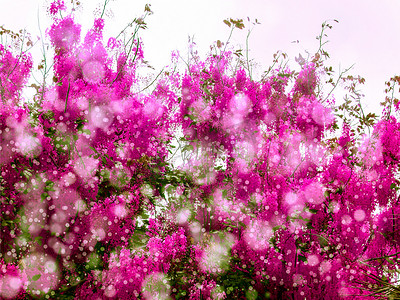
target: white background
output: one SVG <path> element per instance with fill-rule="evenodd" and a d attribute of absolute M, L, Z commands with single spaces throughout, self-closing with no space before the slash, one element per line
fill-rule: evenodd
<path fill-rule="evenodd" d="M 366 82 L 362 89 L 364 95 L 363 104 L 367 111 L 382 112 L 378 103 L 384 99 L 384 82 L 391 77 L 400 73 L 400 0 L 337 0 L 333 1 L 317 0 L 254 0 L 250 1 L 236 0 L 156 0 L 152 1 L 134 0 L 113 0 L 107 6 L 105 42 L 109 36 L 116 36 L 123 27 L 135 17 L 139 17 L 143 14 L 145 4 L 149 2 L 154 13 L 147 18 L 148 29 L 140 33 L 145 45 L 145 59 L 158 70 L 170 62 L 171 51 L 178 50 L 184 54 L 187 50 L 188 35 L 193 36 L 200 54 L 204 56 L 211 44 L 217 40 L 226 41 L 230 30 L 222 21 L 227 18 L 257 19 L 261 24 L 254 27 L 245 21 L 246 29 L 234 31 L 231 43 L 244 47 L 247 30 L 253 28 L 249 41 L 250 55 L 258 64 L 257 70 L 259 75 L 271 65 L 273 53 L 280 50 L 289 54 L 292 68 L 300 68 L 293 59 L 300 53 L 306 58 L 307 51 L 313 54 L 318 48 L 318 42 L 315 38 L 320 32 L 322 23 L 327 20 L 337 19 L 339 23 L 330 22 L 335 27 L 327 32 L 329 43 L 326 48 L 332 58 L 330 63 L 336 70 L 343 69 L 355 64 L 351 73 L 365 78 Z M 13 30 L 26 29 L 31 33 L 34 41 L 39 35 L 39 22 L 43 33 L 50 24 L 50 19 L 46 14 L 46 6 L 50 1 L 36 0 L 0 0 L 0 25 Z M 76 14 L 76 20 L 83 25 L 83 36 L 92 24 L 96 8 L 101 9 L 104 2 L 95 0 L 82 0 L 81 8 Z M 40 42 L 32 49 L 36 64 L 40 61 Z M 342 95 L 338 90 L 336 97 L 338 102 Z"/>

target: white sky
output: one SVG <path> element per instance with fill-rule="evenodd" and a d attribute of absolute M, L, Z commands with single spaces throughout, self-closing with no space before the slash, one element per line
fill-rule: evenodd
<path fill-rule="evenodd" d="M 260 0 L 195 0 L 114 0 L 109 3 L 108 8 L 113 13 L 113 17 L 106 17 L 106 26 L 105 38 L 117 35 L 122 28 L 135 17 L 142 16 L 145 3 L 150 3 L 154 14 L 147 18 L 148 29 L 141 33 L 145 47 L 145 59 L 158 70 L 169 63 L 171 51 L 176 50 L 186 54 L 188 35 L 193 36 L 200 53 L 204 55 L 212 43 L 219 39 L 224 42 L 228 37 L 230 29 L 222 21 L 227 18 L 257 19 L 261 24 L 254 27 L 249 40 L 250 57 L 259 63 L 259 72 L 266 70 L 272 62 L 272 55 L 278 50 L 288 53 L 294 68 L 298 68 L 293 58 L 300 53 L 306 57 L 306 50 L 313 54 L 318 48 L 318 42 L 315 38 L 320 32 L 322 23 L 326 20 L 339 19 L 339 24 L 332 22 L 334 29 L 327 31 L 329 43 L 326 47 L 332 59 L 330 64 L 337 70 L 356 64 L 351 74 L 363 76 L 367 80 L 361 91 L 365 94 L 364 105 L 368 111 L 381 112 L 379 104 L 384 98 L 384 82 L 391 77 L 400 73 L 400 61 L 399 57 L 400 43 L 400 0 Z M 43 33 L 51 20 L 45 14 L 46 0 L 0 0 L 0 25 L 4 24 L 6 28 L 17 30 L 25 27 L 34 37 L 39 36 L 38 13 Z M 83 35 L 92 24 L 94 10 L 102 5 L 103 1 L 93 0 L 83 0 L 82 10 L 77 13 L 77 21 L 83 25 Z M 247 30 L 251 25 L 247 22 L 244 30 L 234 32 L 231 43 L 244 46 Z M 39 62 L 40 50 L 39 43 L 34 50 L 35 63 Z"/>

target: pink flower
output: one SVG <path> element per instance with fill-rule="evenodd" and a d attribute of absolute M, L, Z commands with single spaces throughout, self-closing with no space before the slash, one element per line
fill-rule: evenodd
<path fill-rule="evenodd" d="M 58 12 L 58 11 L 62 10 L 62 11 L 66 10 L 66 8 L 65 4 L 63 0 L 54 0 L 50 5 L 49 11 L 52 16 L 55 16 Z"/>
<path fill-rule="evenodd" d="M 80 34 L 81 26 L 76 24 L 75 23 L 72 17 L 67 17 L 56 21 L 52 26 L 48 33 L 51 39 L 52 43 L 56 48 L 64 50 L 70 50 L 75 44 L 79 42 L 80 38 Z"/>

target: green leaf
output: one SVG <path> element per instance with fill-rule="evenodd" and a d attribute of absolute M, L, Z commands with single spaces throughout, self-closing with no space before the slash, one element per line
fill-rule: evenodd
<path fill-rule="evenodd" d="M 387 257 L 385 257 L 386 261 L 389 262 L 389 263 L 394 265 L 395 263 L 395 262 Z"/>
<path fill-rule="evenodd" d="M 274 232 L 278 230 L 278 229 L 282 226 L 278 225 L 272 228 L 272 229 Z"/>
<path fill-rule="evenodd" d="M 194 151 L 194 149 L 193 145 L 187 145 L 183 147 L 182 151 Z"/>
<path fill-rule="evenodd" d="M 32 277 L 32 281 L 37 281 L 39 278 L 40 280 L 41 274 L 37 274 Z"/>
<path fill-rule="evenodd" d="M 11 220 L 3 220 L 1 224 L 3 226 L 8 226 L 10 223 L 10 225 L 14 222 Z"/>
<path fill-rule="evenodd" d="M 187 114 L 184 116 L 187 117 L 193 121 L 195 120 L 195 117 L 193 115 Z"/>
<path fill-rule="evenodd" d="M 45 192 L 41 194 L 41 202 L 44 202 L 46 199 L 48 195 L 49 194 Z"/>
<path fill-rule="evenodd" d="M 329 246 L 329 244 L 326 238 L 322 237 L 323 236 L 318 236 L 318 240 L 320 244 L 320 247 L 323 248 L 327 246 Z"/>
<path fill-rule="evenodd" d="M 35 242 L 40 245 L 42 245 L 42 241 L 43 237 L 39 236 L 40 237 L 36 237 L 34 240 L 34 242 Z"/>
<path fill-rule="evenodd" d="M 334 192 L 337 194 L 340 194 L 340 196 L 343 192 L 343 188 L 341 187 L 337 188 L 338 189 Z"/>
<path fill-rule="evenodd" d="M 98 151 L 93 147 L 90 146 L 88 147 L 92 150 L 96 153 L 98 153 Z"/>
<path fill-rule="evenodd" d="M 312 222 L 309 222 L 306 224 L 306 228 L 309 229 L 314 229 L 313 225 L 312 227 Z"/>
<path fill-rule="evenodd" d="M 245 27 L 243 23 L 243 20 L 242 19 L 238 19 L 236 20 L 230 19 L 230 20 L 235 26 L 235 27 L 239 29 L 243 29 Z"/>
<path fill-rule="evenodd" d="M 307 262 L 307 258 L 305 256 L 301 255 L 298 256 L 299 261 Z"/>
<path fill-rule="evenodd" d="M 207 87 L 204 87 L 203 89 L 205 93 L 209 96 L 211 96 L 211 93 Z"/>
<path fill-rule="evenodd" d="M 152 12 L 150 8 L 150 4 L 146 4 L 145 7 L 145 12 L 153 13 Z"/>
<path fill-rule="evenodd" d="M 227 20 L 223 20 L 223 21 L 227 26 L 231 27 L 231 23 L 226 19 Z"/>

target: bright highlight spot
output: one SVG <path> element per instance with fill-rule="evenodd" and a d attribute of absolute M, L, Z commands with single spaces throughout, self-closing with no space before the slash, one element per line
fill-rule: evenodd
<path fill-rule="evenodd" d="M 85 64 L 82 69 L 84 79 L 88 82 L 92 84 L 96 84 L 98 83 L 104 78 L 105 74 L 105 70 L 103 64 L 97 61 L 90 61 L 86 63 Z"/>

